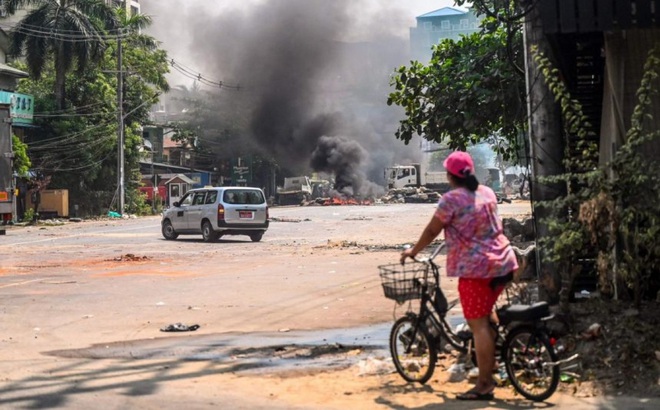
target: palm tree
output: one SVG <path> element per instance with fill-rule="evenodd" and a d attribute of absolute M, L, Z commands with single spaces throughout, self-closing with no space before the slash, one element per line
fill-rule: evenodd
<path fill-rule="evenodd" d="M 55 85 L 54 90 L 56 102 L 59 109 L 64 108 L 65 94 L 65 77 L 75 63 L 79 72 L 83 72 L 87 67 L 100 61 L 107 46 L 108 30 L 114 30 L 118 27 L 115 11 L 101 0 L 4 0 L 4 9 L 9 14 L 14 14 L 17 10 L 25 8 L 29 10 L 27 14 L 11 31 L 10 53 L 16 56 L 24 55 L 30 73 L 34 78 L 39 78 L 50 59 L 54 60 L 55 76 Z"/>

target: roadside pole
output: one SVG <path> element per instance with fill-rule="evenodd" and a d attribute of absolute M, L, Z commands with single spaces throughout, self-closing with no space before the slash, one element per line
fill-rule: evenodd
<path fill-rule="evenodd" d="M 9 104 L 0 104 L 0 236 L 6 233 L 5 228 L 5 224 L 15 219 L 15 198 L 14 194 L 15 190 L 15 186 L 12 165 L 13 158 L 12 139 L 10 108 Z"/>

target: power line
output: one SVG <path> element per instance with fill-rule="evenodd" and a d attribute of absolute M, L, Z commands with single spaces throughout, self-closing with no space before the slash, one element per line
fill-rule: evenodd
<path fill-rule="evenodd" d="M 199 72 L 180 63 L 173 59 L 171 59 L 170 64 L 173 68 L 188 78 L 198 81 L 205 85 L 221 88 L 236 90 L 240 90 L 242 87 L 239 85 L 228 84 L 224 82 L 208 78 Z"/>
<path fill-rule="evenodd" d="M 64 109 L 49 111 L 39 112 L 35 112 L 34 115 L 47 115 L 54 114 L 65 113 L 72 110 L 82 110 L 82 109 L 94 107 L 100 105 L 105 104 L 105 102 L 97 102 L 90 104 L 86 105 L 77 107 L 64 108 Z"/>
<path fill-rule="evenodd" d="M 121 29 L 115 34 L 105 32 L 101 33 L 96 33 L 72 32 L 70 33 L 64 32 L 60 29 L 51 29 L 20 23 L 13 25 L 0 23 L 0 28 L 6 31 L 15 32 L 34 37 L 40 38 L 61 40 L 67 42 L 85 42 L 91 40 L 105 40 L 103 41 L 115 40 L 125 38 L 130 36 L 132 32 Z"/>

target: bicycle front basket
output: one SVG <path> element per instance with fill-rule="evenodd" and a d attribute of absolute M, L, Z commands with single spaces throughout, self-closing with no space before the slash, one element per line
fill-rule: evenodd
<path fill-rule="evenodd" d="M 425 273 L 428 268 L 426 264 L 418 262 L 409 262 L 404 265 L 398 264 L 391 264 L 379 266 L 381 281 L 385 297 L 394 300 L 398 303 L 401 304 L 409 300 L 421 298 L 422 289 L 418 278 L 423 279 Z"/>

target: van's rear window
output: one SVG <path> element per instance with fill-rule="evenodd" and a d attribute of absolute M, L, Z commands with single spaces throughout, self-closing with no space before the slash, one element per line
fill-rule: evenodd
<path fill-rule="evenodd" d="M 262 204 L 266 201 L 261 191 L 249 190 L 225 190 L 223 197 L 223 202 L 230 204 L 244 205 L 251 204 Z"/>

